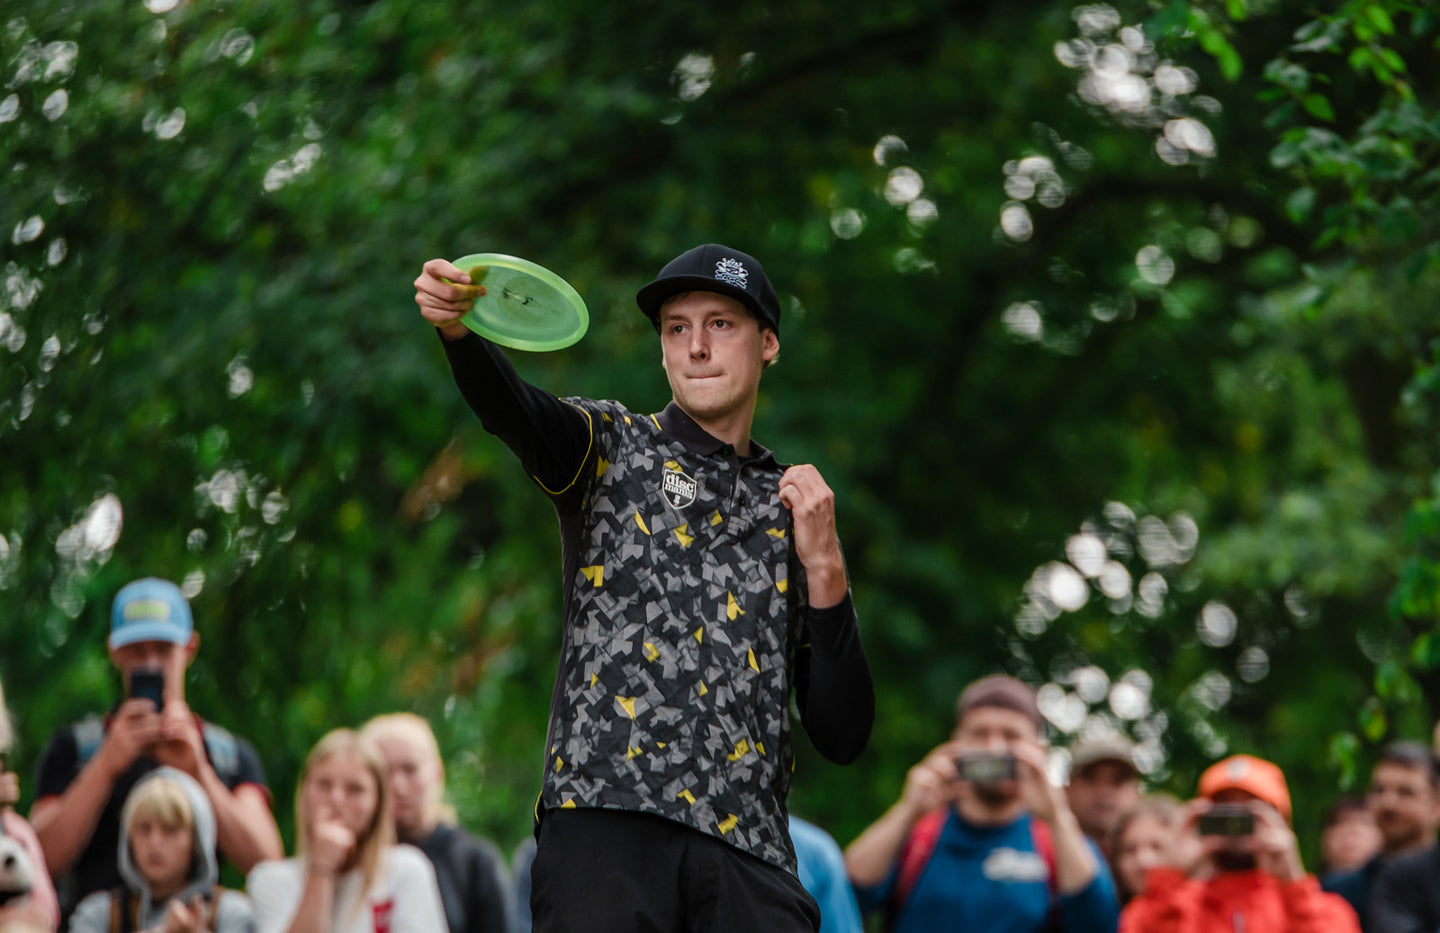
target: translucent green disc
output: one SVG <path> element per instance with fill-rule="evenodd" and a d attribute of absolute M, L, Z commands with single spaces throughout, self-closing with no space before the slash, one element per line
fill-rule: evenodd
<path fill-rule="evenodd" d="M 470 274 L 473 283 L 485 286 L 486 294 L 476 298 L 472 310 L 461 320 L 469 329 L 503 346 L 530 351 L 550 351 L 570 346 L 582 338 L 588 328 L 588 310 L 582 298 L 571 285 L 558 275 L 531 261 L 499 253 L 481 253 L 464 256 L 454 261 L 454 265 Z M 476 267 L 484 267 L 483 277 Z"/>

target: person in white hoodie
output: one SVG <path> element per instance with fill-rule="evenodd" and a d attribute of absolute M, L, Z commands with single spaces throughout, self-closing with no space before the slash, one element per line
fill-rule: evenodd
<path fill-rule="evenodd" d="M 118 865 L 125 887 L 95 892 L 80 902 L 70 920 L 70 933 L 127 933 L 145 931 L 160 933 L 255 933 L 255 922 L 251 905 L 243 893 L 219 887 L 215 847 L 215 816 L 204 790 L 192 777 L 177 769 L 162 766 L 142 779 L 128 795 L 122 813 Z"/>

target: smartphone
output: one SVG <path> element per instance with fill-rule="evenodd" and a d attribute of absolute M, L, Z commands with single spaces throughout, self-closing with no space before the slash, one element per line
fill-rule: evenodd
<path fill-rule="evenodd" d="M 977 784 L 990 785 L 1017 779 L 1017 763 L 1015 757 L 1009 753 L 977 752 L 960 755 L 955 761 L 961 779 Z"/>
<path fill-rule="evenodd" d="M 134 668 L 130 673 L 129 694 L 131 698 L 151 699 L 157 712 L 161 711 L 164 706 L 164 673 L 162 669 L 154 668 Z"/>
<path fill-rule="evenodd" d="M 1255 815 L 1249 808 L 1242 805 L 1228 804 L 1220 804 L 1212 807 L 1197 819 L 1197 832 L 1203 836 L 1217 836 L 1240 837 L 1252 835 L 1255 827 Z"/>

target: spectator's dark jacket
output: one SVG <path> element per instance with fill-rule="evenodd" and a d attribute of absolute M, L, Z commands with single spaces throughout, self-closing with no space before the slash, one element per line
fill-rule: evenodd
<path fill-rule="evenodd" d="M 1440 849 L 1433 847 L 1423 852 L 1398 858 L 1386 863 L 1379 873 L 1371 890 L 1370 915 L 1366 933 L 1436 933 L 1440 928 Z"/>

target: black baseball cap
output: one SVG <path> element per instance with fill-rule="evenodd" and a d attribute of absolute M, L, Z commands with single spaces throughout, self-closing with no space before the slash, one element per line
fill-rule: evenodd
<path fill-rule="evenodd" d="M 658 330 L 660 309 L 665 300 L 679 293 L 691 291 L 708 291 L 728 296 L 742 303 L 755 314 L 763 326 L 779 332 L 780 306 L 775 292 L 759 261 L 744 252 L 719 244 L 706 244 L 688 250 L 665 265 L 654 281 L 641 288 L 637 294 L 637 304 Z"/>

